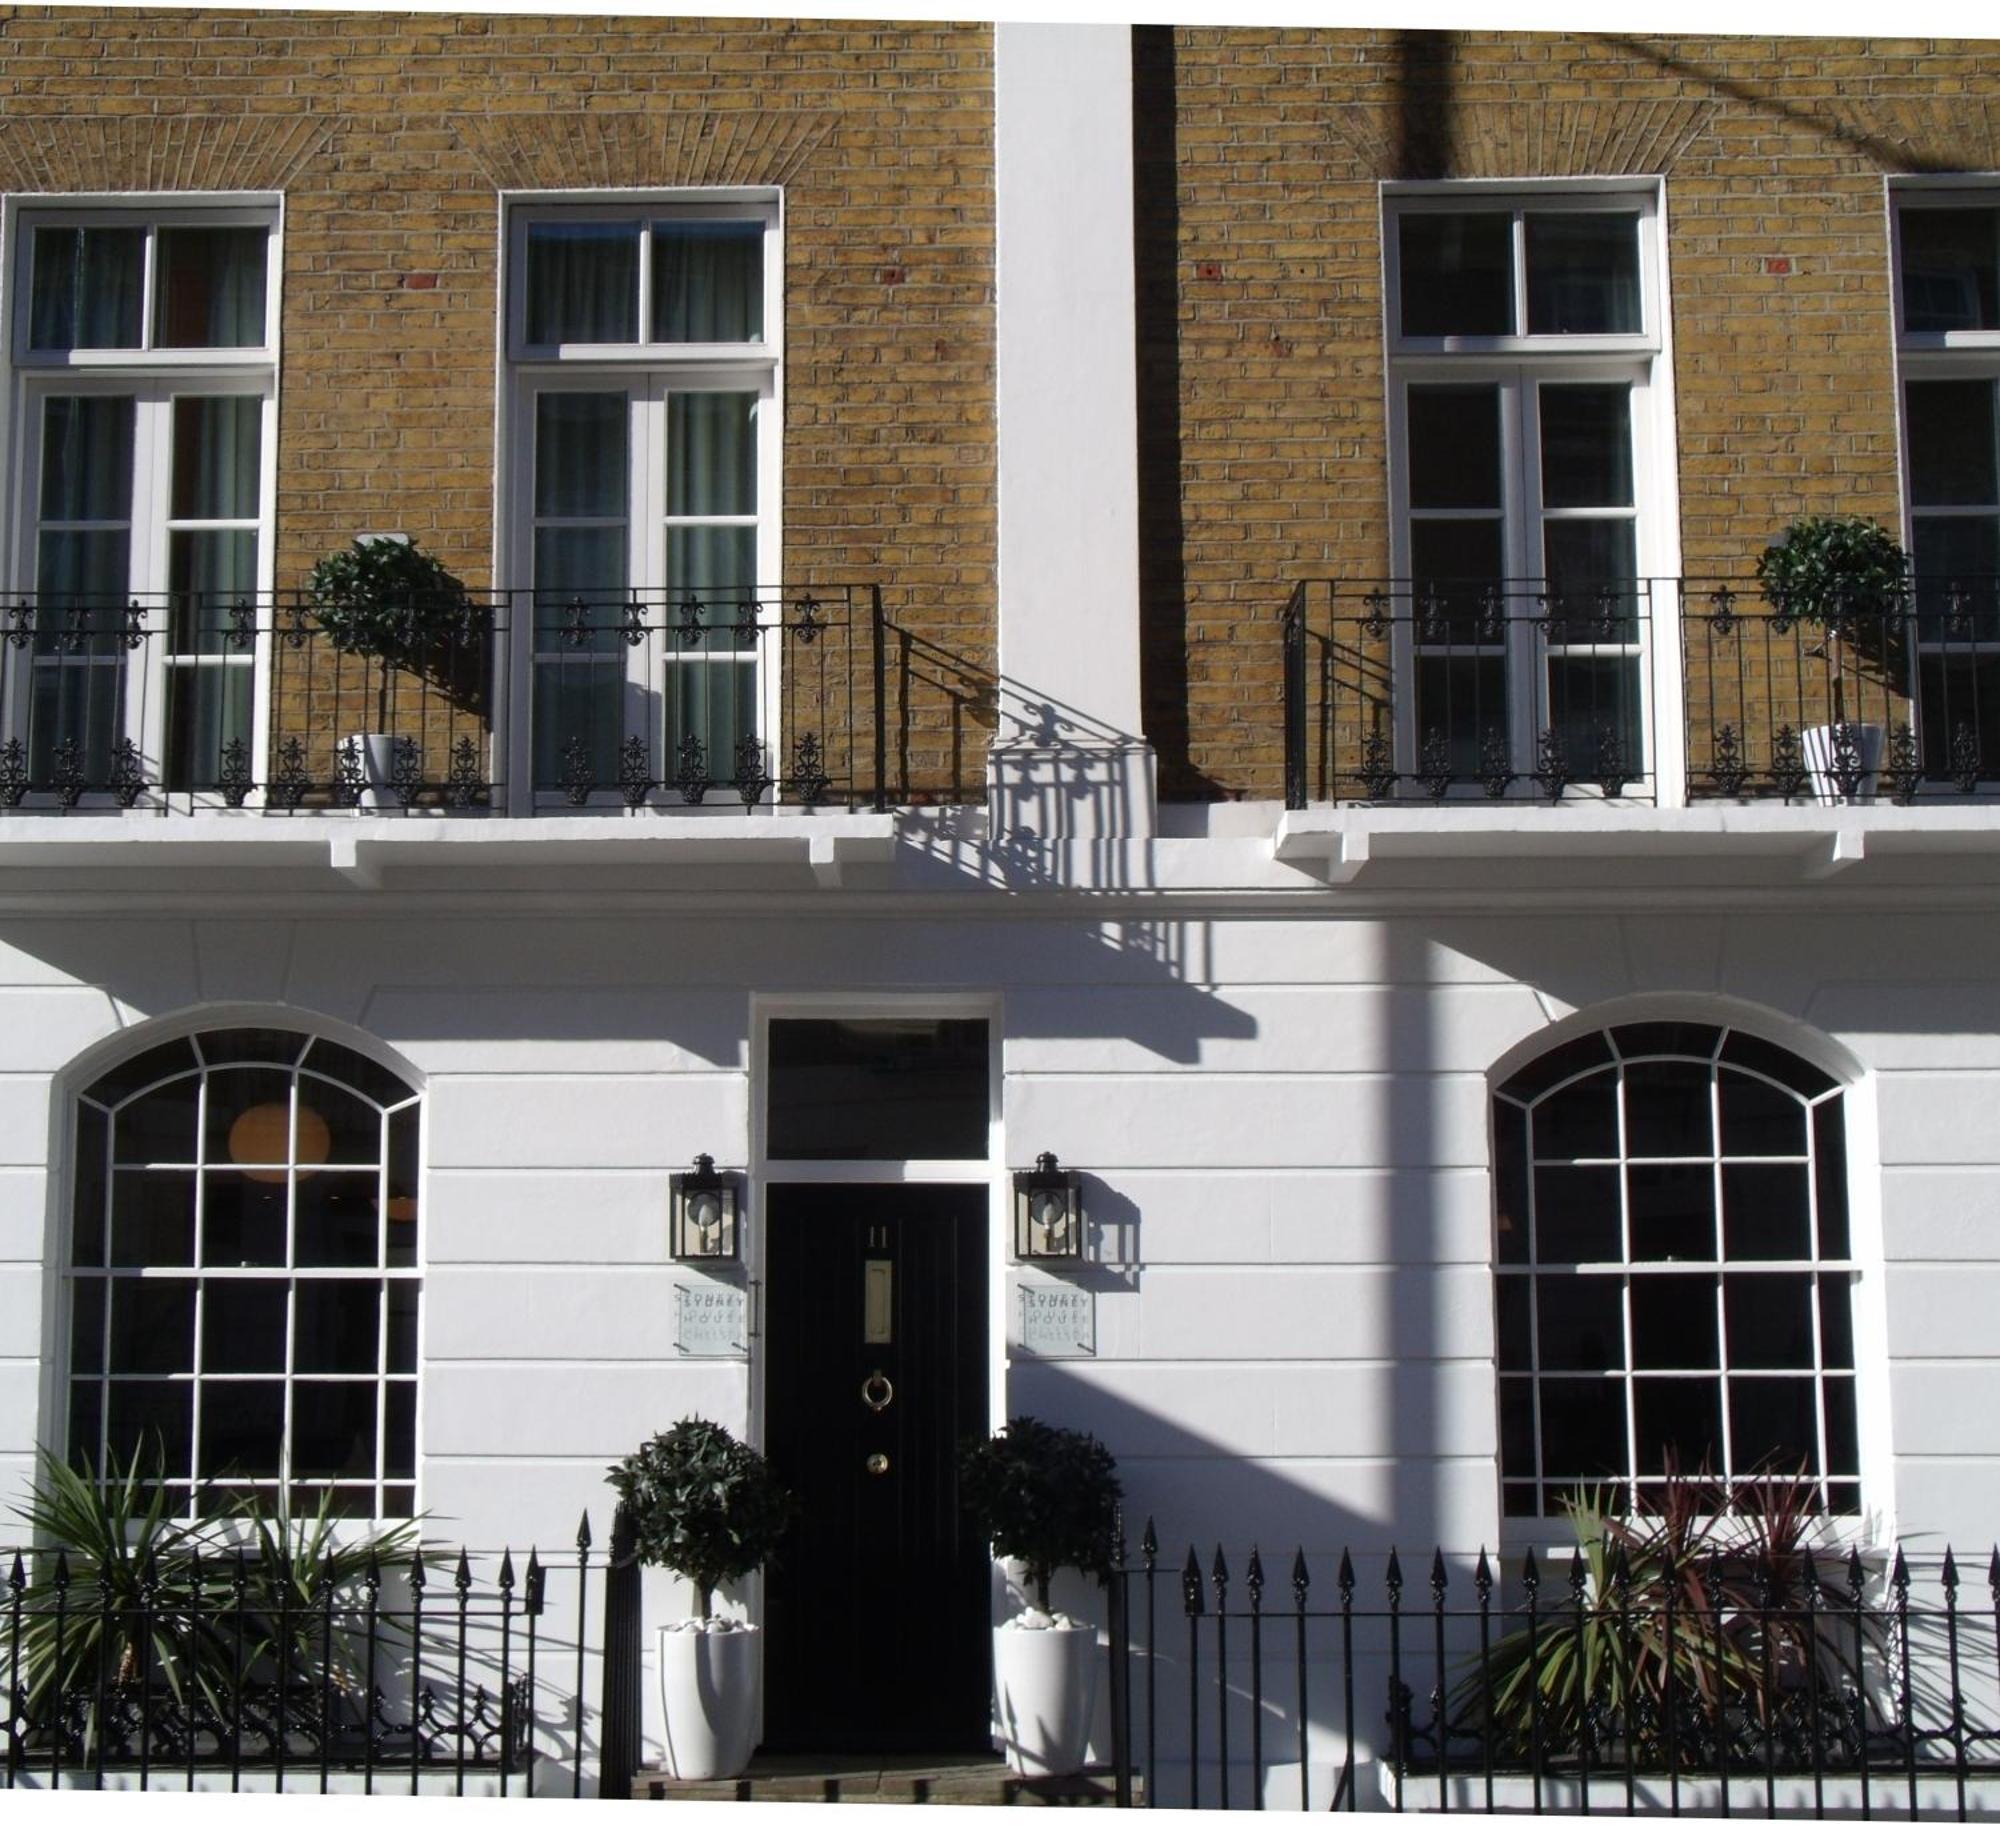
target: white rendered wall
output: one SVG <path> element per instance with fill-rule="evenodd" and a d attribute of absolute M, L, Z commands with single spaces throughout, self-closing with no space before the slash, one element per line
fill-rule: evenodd
<path fill-rule="evenodd" d="M 723 918 L 332 917 L 266 920 L 0 919 L 0 1468 L 12 1499 L 38 1436 L 54 1437 L 51 1077 L 118 1028 L 206 1006 L 230 1021 L 263 1006 L 351 1025 L 397 1051 L 428 1083 L 421 1499 L 440 1533 L 479 1547 L 566 1549 L 587 1506 L 601 1543 L 610 1511 L 605 1466 L 688 1411 L 755 1429 L 751 1375 L 735 1364 L 675 1360 L 664 1226 L 666 1175 L 704 1148 L 731 1166 L 749 1159 L 753 997 L 979 992 L 1003 1009 L 1005 1166 L 1049 1148 L 1087 1170 L 1094 1259 L 1077 1277 L 1097 1294 L 1097 1355 L 1007 1368 L 1008 1409 L 1092 1427 L 1118 1454 L 1134 1514 L 1155 1513 L 1164 1537 L 1246 1545 L 1470 1550 L 1497 1541 L 1486 1095 L 1497 1062 L 1579 1008 L 1619 1019 L 1653 995 L 1697 1017 L 1744 1018 L 1853 1058 L 1851 1194 L 1862 1258 L 1866 1501 L 1920 1550 L 1989 1539 L 2000 1504 L 1994 1305 L 2000 1282 L 2000 1006 L 1985 915 L 1917 913 L 1164 919 L 844 918 L 793 907 Z M 652 1614 L 685 1600 L 655 1581 Z"/>
<path fill-rule="evenodd" d="M 1000 716 L 994 762 L 994 809 L 1001 822 L 1052 836 L 1143 835 L 1153 820 L 1150 762 L 1141 734 L 1130 28 L 1123 25 L 1002 24 L 995 29 L 996 233 Z"/>

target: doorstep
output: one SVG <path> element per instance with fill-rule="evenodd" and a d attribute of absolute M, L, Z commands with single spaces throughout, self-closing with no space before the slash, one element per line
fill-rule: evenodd
<path fill-rule="evenodd" d="M 1115 1804 L 1116 1786 L 1111 1771 L 1099 1768 L 1065 1776 L 1030 1778 L 1013 1773 L 999 1756 L 949 1760 L 920 1756 L 795 1756 L 758 1756 L 738 1778 L 707 1781 L 678 1781 L 659 1770 L 641 1770 L 634 1783 L 635 1799 L 778 1802 L 862 1802 L 884 1804 L 1008 1805 L 1021 1804 Z"/>

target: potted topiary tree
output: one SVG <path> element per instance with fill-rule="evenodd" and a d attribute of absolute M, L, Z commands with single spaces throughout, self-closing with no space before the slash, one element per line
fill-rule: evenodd
<path fill-rule="evenodd" d="M 1857 786 L 1855 800 L 1873 799 L 1887 732 L 1882 724 L 1850 717 L 1846 700 L 1843 648 L 1861 663 L 1883 672 L 1901 647 L 1902 615 L 1909 593 L 1907 558 L 1891 534 L 1875 520 L 1852 516 L 1804 516 L 1759 557 L 1755 576 L 1778 618 L 1815 624 L 1824 634 L 1818 653 L 1831 673 L 1831 723 L 1806 728 L 1800 736 L 1805 764 L 1819 799 L 1841 798 L 1840 779 Z"/>
<path fill-rule="evenodd" d="M 995 1666 L 1002 1734 L 1010 1764 L 1024 1775 L 1068 1774 L 1084 1766 L 1095 1695 L 1098 1641 L 1094 1625 L 1053 1612 L 1050 1601 L 1050 1580 L 1064 1566 L 1101 1576 L 1109 1572 L 1121 1488 L 1111 1454 L 1094 1436 L 1023 1417 L 1014 1418 L 997 1436 L 967 1444 L 960 1458 L 961 1502 L 999 1556 L 1019 1560 L 1030 1605 L 995 1630 Z"/>
<path fill-rule="evenodd" d="M 355 539 L 349 548 L 319 560 L 307 578 L 307 590 L 315 617 L 337 652 L 375 660 L 379 666 L 374 730 L 342 738 L 341 749 L 356 754 L 365 783 L 363 805 L 379 805 L 394 776 L 395 741 L 389 732 L 393 676 L 397 670 L 457 672 L 465 653 L 452 648 L 469 623 L 470 599 L 464 585 L 435 555 L 421 550 L 415 540 L 377 536 Z"/>
<path fill-rule="evenodd" d="M 792 1519 L 795 1504 L 762 1455 L 710 1420 L 686 1419 L 650 1440 L 611 1469 L 607 1479 L 617 1490 L 632 1528 L 639 1561 L 675 1572 L 695 1587 L 695 1615 L 658 1629 L 658 1651 L 666 1727 L 667 1769 L 683 1780 L 726 1778 L 743 1770 L 754 1746 L 760 1678 L 760 1632 L 753 1623 L 713 1614 L 716 1587 L 743 1578 L 767 1562 Z"/>

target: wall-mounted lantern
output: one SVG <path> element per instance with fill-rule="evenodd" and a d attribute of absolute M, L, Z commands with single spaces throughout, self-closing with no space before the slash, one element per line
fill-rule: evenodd
<path fill-rule="evenodd" d="M 717 1173 L 712 1156 L 702 1153 L 695 1158 L 693 1171 L 671 1175 L 671 1252 L 675 1260 L 713 1262 L 734 1260 L 738 1253 L 739 1192 L 733 1176 Z"/>
<path fill-rule="evenodd" d="M 1015 1173 L 1015 1257 L 1022 1261 L 1058 1262 L 1079 1260 L 1082 1256 L 1083 1230 L 1079 1172 L 1062 1170 L 1053 1152 L 1040 1153 L 1033 1171 Z"/>

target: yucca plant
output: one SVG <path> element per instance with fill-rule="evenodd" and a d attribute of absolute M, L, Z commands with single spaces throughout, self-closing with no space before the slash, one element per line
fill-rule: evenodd
<path fill-rule="evenodd" d="M 305 1517 L 240 1494 L 193 1520 L 171 1511 L 157 1444 L 136 1449 L 124 1463 L 107 1451 L 101 1472 L 86 1457 L 78 1468 L 45 1451 L 29 1499 L 13 1508 L 49 1554 L 34 1603 L 21 1607 L 19 1672 L 27 1714 L 80 1730 L 85 1754 L 106 1725 L 98 1706 L 121 1706 L 132 1692 L 157 1681 L 186 1715 L 201 1707 L 217 1719 L 241 1714 L 243 1696 L 283 1683 L 329 1684 L 345 1694 L 357 1688 L 349 1628 L 371 1566 L 384 1573 L 409 1561 L 420 1523 L 408 1520 L 361 1539 L 337 1539 L 331 1492 Z M 381 1617 L 380 1628 L 394 1634 L 396 1618 Z"/>
<path fill-rule="evenodd" d="M 1792 1727 L 1802 1689 L 1823 1730 L 1841 1730 L 1861 1681 L 1854 1657 L 1854 1599 L 1848 1587 L 1827 1577 L 1811 1551 L 1820 1522 L 1815 1485 L 1804 1475 L 1767 1474 L 1725 1485 L 1703 1472 L 1684 1476 L 1670 1462 L 1664 1483 L 1642 1512 L 1626 1513 L 1598 1492 L 1580 1490 L 1564 1504 L 1577 1541 L 1570 1565 L 1553 1560 L 1538 1596 L 1533 1629 L 1516 1613 L 1509 1630 L 1465 1671 L 1451 1698 L 1455 1730 L 1489 1732 L 1501 1755 L 1579 1755 L 1610 1737 L 1629 1734 L 1639 1761 L 1699 1766 L 1731 1753 L 1731 1743 Z"/>

